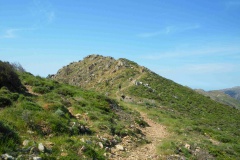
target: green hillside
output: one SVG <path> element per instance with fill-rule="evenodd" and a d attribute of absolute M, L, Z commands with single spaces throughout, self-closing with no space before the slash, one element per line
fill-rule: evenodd
<path fill-rule="evenodd" d="M 119 105 L 116 101 L 93 91 L 89 91 L 65 84 L 61 84 L 55 81 L 31 75 L 30 73 L 22 72 L 17 72 L 9 63 L 1 62 L 0 67 L 7 70 L 14 75 L 14 79 L 8 77 L 5 71 L 0 73 L 1 80 L 7 79 L 10 83 L 1 82 L 0 95 L 0 159 L 15 159 L 13 158 L 23 159 L 108 159 L 108 157 L 114 157 L 118 151 L 116 145 L 121 146 L 127 139 L 123 137 L 128 137 L 128 141 L 134 146 L 142 145 L 148 142 L 145 138 L 140 129 L 144 122 L 140 117 L 139 113 Z M 25 90 L 18 90 L 19 86 L 15 86 L 15 80 L 21 87 L 25 86 Z M 114 152 L 108 152 L 111 150 L 117 150 Z"/>
<path fill-rule="evenodd" d="M 72 63 L 60 69 L 56 75 L 53 75 L 53 79 L 62 82 L 101 92 L 106 95 L 117 100 L 122 104 L 134 109 L 142 110 L 157 122 L 166 125 L 172 136 L 167 139 L 162 143 L 159 143 L 159 154 L 163 154 L 172 155 L 177 154 L 192 159 L 235 159 L 240 156 L 240 134 L 239 130 L 240 126 L 239 110 L 233 108 L 214 101 L 209 98 L 202 95 L 189 88 L 182 86 L 172 81 L 162 77 L 152 72 L 146 68 L 126 59 L 120 59 L 116 60 L 111 57 L 105 57 L 97 55 L 90 55 L 81 61 Z M 190 144 L 190 149 L 186 149 L 186 144 Z M 201 151 L 197 152 L 198 148 Z"/>

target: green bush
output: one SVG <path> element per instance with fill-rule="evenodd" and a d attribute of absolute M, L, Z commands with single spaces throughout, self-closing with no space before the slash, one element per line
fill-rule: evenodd
<path fill-rule="evenodd" d="M 57 89 L 56 88 L 56 92 L 61 95 L 66 96 L 73 96 L 75 94 L 74 90 L 64 87 L 62 87 Z"/>
<path fill-rule="evenodd" d="M 37 93 L 44 94 L 50 92 L 50 88 L 46 87 L 36 86 L 38 87 L 33 87 L 33 91 Z"/>
<path fill-rule="evenodd" d="M 67 123 L 64 119 L 60 118 L 57 115 L 56 117 L 52 116 L 49 120 L 49 123 L 52 130 L 56 135 L 67 134 L 71 134 L 70 128 L 69 128 Z"/>
<path fill-rule="evenodd" d="M 1 120 L 0 122 L 0 153 L 2 153 L 6 152 L 11 151 L 16 148 L 16 146 L 20 143 L 20 139 L 16 132 L 10 128 L 7 124 L 4 124 Z"/>
<path fill-rule="evenodd" d="M 84 155 L 88 156 L 86 157 L 91 157 L 89 158 L 96 160 L 94 159 L 99 160 L 105 160 L 105 158 L 102 154 L 104 153 L 99 152 L 101 153 L 98 152 L 93 148 L 89 145 L 87 145 L 85 151 L 84 150 Z"/>
<path fill-rule="evenodd" d="M 17 74 L 14 69 L 14 67 L 10 64 L 11 63 L 5 62 L 0 61 L 0 88 L 4 86 L 8 88 L 11 91 L 21 92 L 25 89 L 24 88 Z"/>
<path fill-rule="evenodd" d="M 0 95 L 0 108 L 7 107 L 5 106 L 9 106 L 13 103 L 12 102 L 10 99 Z"/>

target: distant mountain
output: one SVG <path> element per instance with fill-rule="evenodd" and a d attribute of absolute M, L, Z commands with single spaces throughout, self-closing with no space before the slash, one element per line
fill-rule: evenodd
<path fill-rule="evenodd" d="M 199 89 L 195 90 L 199 93 L 209 97 L 214 100 L 227 105 L 231 106 L 235 108 L 240 109 L 240 100 L 238 100 L 225 93 L 223 90 L 216 90 L 210 91 L 206 91 Z"/>
<path fill-rule="evenodd" d="M 239 100 L 240 102 L 240 86 L 231 88 L 220 90 L 219 91 L 223 92 L 228 95 L 234 98 L 235 99 Z"/>
<path fill-rule="evenodd" d="M 204 96 L 189 88 L 183 86 L 163 77 L 136 63 L 125 58 L 115 59 L 111 57 L 106 57 L 99 55 L 89 55 L 80 61 L 72 63 L 60 69 L 56 75 L 51 75 L 52 79 L 62 83 L 66 83 L 88 89 L 93 90 L 115 99 L 121 104 L 138 110 L 142 110 L 157 122 L 166 125 L 175 137 L 171 140 L 169 139 L 159 146 L 164 150 L 168 149 L 168 154 L 177 154 L 186 158 L 193 159 L 226 159 L 230 158 L 234 159 L 240 156 L 239 143 L 240 145 L 240 134 L 239 130 L 240 126 L 240 111 L 232 107 L 217 102 L 208 97 Z M 201 147 L 201 155 L 197 154 L 194 149 Z M 185 144 L 191 144 L 192 148 L 186 149 Z M 232 148 L 228 146 L 234 146 Z"/>

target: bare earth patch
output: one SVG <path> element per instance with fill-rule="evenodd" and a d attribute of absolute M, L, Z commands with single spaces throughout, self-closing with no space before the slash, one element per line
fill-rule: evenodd
<path fill-rule="evenodd" d="M 36 96 L 41 96 L 41 94 L 34 92 L 33 93 L 32 86 L 28 85 L 25 85 L 26 88 L 28 92 L 29 93 Z"/>

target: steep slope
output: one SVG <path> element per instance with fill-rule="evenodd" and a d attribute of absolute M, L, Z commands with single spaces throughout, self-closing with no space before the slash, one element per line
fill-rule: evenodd
<path fill-rule="evenodd" d="M 199 89 L 194 91 L 197 91 L 199 93 L 209 97 L 214 100 L 224 104 L 227 105 L 231 106 L 235 108 L 240 109 L 240 101 L 232 97 L 220 90 L 210 91 L 206 91 Z"/>
<path fill-rule="evenodd" d="M 216 158 L 220 159 L 231 158 L 235 158 L 240 155 L 240 134 L 239 130 L 240 126 L 240 118 L 239 120 L 240 111 L 226 105 L 221 104 L 214 101 L 209 98 L 197 93 L 191 89 L 185 87 L 173 82 L 154 73 L 146 68 L 126 59 L 120 59 L 116 60 L 111 57 L 105 57 L 97 55 L 91 55 L 78 62 L 74 62 L 60 69 L 56 75 L 52 76 L 56 81 L 67 83 L 100 92 L 119 101 L 120 103 L 136 109 L 136 107 L 147 113 L 155 122 L 166 125 L 173 135 L 158 146 L 159 150 L 170 157 L 181 157 L 203 159 L 212 159 Z"/>
<path fill-rule="evenodd" d="M 121 151 L 121 147 L 125 150 L 129 150 L 134 147 L 148 142 L 145 135 L 141 131 L 141 124 L 147 124 L 141 117 L 139 113 L 122 106 L 118 105 L 116 101 L 93 91 L 89 91 L 65 84 L 61 84 L 52 80 L 34 76 L 29 73 L 14 73 L 21 84 L 27 87 L 26 91 L 16 92 L 9 90 L 12 86 L 1 84 L 0 93 L 1 106 L 0 111 L 0 159 L 12 159 L 16 158 L 21 159 L 93 159 L 102 159 L 115 158 Z M 9 103 L 2 103 L 3 98 L 8 100 Z M 129 145 L 125 145 L 126 141 L 126 136 L 128 141 Z M 0 73 L 0 77 L 4 77 L 5 74 Z M 109 152 L 114 149 L 116 152 Z"/>

